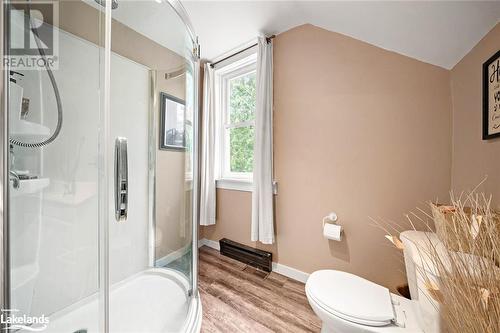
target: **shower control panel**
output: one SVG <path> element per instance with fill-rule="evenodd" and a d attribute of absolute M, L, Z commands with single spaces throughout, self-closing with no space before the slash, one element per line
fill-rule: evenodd
<path fill-rule="evenodd" d="M 118 137 L 115 141 L 115 216 L 117 221 L 124 221 L 127 219 L 128 205 L 128 168 L 127 145 L 127 139 L 122 137 Z"/>

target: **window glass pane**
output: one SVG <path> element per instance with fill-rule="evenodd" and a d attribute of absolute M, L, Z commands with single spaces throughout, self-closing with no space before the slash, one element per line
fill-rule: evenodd
<path fill-rule="evenodd" d="M 253 157 L 254 135 L 254 130 L 253 126 L 244 127 L 234 128 L 230 129 L 230 172 L 253 172 Z"/>
<path fill-rule="evenodd" d="M 254 71 L 243 76 L 230 80 L 229 88 L 230 92 L 229 94 L 230 98 L 229 105 L 230 123 L 235 123 L 254 120 L 254 114 L 256 98 L 256 72 Z"/>

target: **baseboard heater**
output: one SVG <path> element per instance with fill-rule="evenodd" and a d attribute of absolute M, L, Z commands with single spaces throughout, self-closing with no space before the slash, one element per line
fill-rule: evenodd
<path fill-rule="evenodd" d="M 272 254 L 273 253 L 253 248 L 224 238 L 219 241 L 220 245 L 220 253 L 224 255 L 257 268 L 261 269 L 268 272 L 272 272 Z"/>

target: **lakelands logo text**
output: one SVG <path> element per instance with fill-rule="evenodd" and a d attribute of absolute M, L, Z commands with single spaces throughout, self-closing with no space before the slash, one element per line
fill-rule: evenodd
<path fill-rule="evenodd" d="M 9 27 L 7 55 L 3 58 L 4 66 L 11 69 L 30 70 L 35 70 L 47 68 L 54 69 L 58 69 L 58 53 L 59 49 L 58 20 L 58 1 L 23 1 L 15 0 L 13 1 L 5 1 L 5 11 L 8 15 Z"/>
<path fill-rule="evenodd" d="M 49 318 L 44 315 L 38 316 L 29 316 L 25 314 L 20 315 L 18 309 L 1 309 L 0 321 L 5 330 L 18 330 L 20 329 L 29 331 L 36 332 L 44 331 L 47 327 L 49 323 Z"/>

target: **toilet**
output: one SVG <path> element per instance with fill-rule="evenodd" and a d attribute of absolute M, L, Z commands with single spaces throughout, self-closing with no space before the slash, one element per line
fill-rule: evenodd
<path fill-rule="evenodd" d="M 422 264 L 422 260 L 418 253 L 416 246 L 439 242 L 435 234 L 416 231 L 404 231 L 400 236 L 404 246 L 404 254 L 409 286 L 412 299 L 410 300 L 392 293 L 386 288 L 358 276 L 345 272 L 333 270 L 320 270 L 311 274 L 306 283 L 305 289 L 308 300 L 314 312 L 322 321 L 322 333 L 341 333 L 396 332 L 435 333 L 439 332 L 439 321 L 438 304 L 432 300 L 429 295 L 423 295 L 426 290 L 423 286 L 424 280 L 420 275 Z"/>

